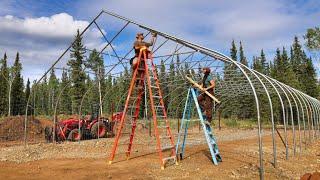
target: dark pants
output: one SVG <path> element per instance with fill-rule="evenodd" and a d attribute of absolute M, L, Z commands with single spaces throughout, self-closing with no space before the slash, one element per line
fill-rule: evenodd
<path fill-rule="evenodd" d="M 207 121 L 211 123 L 212 119 L 213 100 L 207 95 L 207 94 L 203 93 L 201 94 L 197 97 L 200 107 L 205 115 L 207 119 Z M 213 94 L 213 89 L 208 90 L 209 93 L 212 94 Z"/>

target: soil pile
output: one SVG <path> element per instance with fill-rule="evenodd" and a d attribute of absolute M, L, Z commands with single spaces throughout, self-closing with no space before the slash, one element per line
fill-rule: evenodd
<path fill-rule="evenodd" d="M 20 141 L 24 140 L 25 119 L 24 116 L 16 116 L 14 117 L 10 117 L 3 119 L 0 123 L 0 141 Z M 37 119 L 30 117 L 29 116 L 27 123 L 27 135 L 28 137 L 37 138 L 43 138 L 44 136 L 44 127 L 51 124 L 51 121 L 43 119 Z"/>

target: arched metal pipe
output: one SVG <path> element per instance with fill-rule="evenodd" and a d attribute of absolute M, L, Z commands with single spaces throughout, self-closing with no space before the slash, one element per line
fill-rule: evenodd
<path fill-rule="evenodd" d="M 278 90 L 274 84 L 274 80 L 263 74 L 255 70 L 252 71 L 254 71 L 266 79 L 276 92 L 278 97 L 279 98 L 282 110 L 282 111 L 283 122 L 287 121 L 286 120 L 286 117 L 284 103 L 280 94 Z M 285 137 L 285 139 L 286 159 L 288 159 L 288 149 L 287 132 L 286 125 L 284 122 Z"/>
<path fill-rule="evenodd" d="M 279 82 L 273 79 L 272 80 L 282 91 L 284 93 L 287 100 L 289 104 L 289 107 L 292 115 L 292 107 L 290 99 L 287 94 L 285 90 L 283 88 Z M 288 120 L 284 119 L 285 120 L 284 123 L 285 133 L 286 145 L 288 146 L 287 134 L 286 127 L 287 123 L 286 121 Z M 288 148 L 286 148 L 286 159 L 288 159 Z M 292 122 L 293 120 L 293 116 L 291 116 L 292 118 Z M 285 114 L 285 111 L 282 112 Z M 294 127 L 293 130 L 294 132 Z"/>
<path fill-rule="evenodd" d="M 241 66 L 249 71 L 256 77 L 263 87 L 263 89 L 264 89 L 268 99 L 270 110 L 270 114 L 272 126 L 272 135 L 273 151 L 273 165 L 275 168 L 277 163 L 276 156 L 276 150 L 275 133 L 275 126 L 274 122 L 273 107 L 271 98 L 269 92 L 266 87 L 265 85 L 258 75 L 252 70 L 246 66 L 245 66 L 241 64 L 240 64 Z"/>
<path fill-rule="evenodd" d="M 299 110 L 297 102 L 295 98 L 290 90 L 290 88 L 289 88 L 285 85 L 284 84 L 284 88 L 286 88 L 289 93 L 291 97 L 294 101 L 295 107 L 296 107 L 297 115 L 298 128 L 299 134 L 299 141 L 301 142 L 300 127 L 299 112 Z M 294 156 L 296 153 L 296 145 L 295 130 L 293 135 L 294 141 Z M 292 120 L 292 124 L 293 128 L 293 130 L 295 126 L 293 118 L 293 112 L 292 110 L 291 116 Z M 301 148 L 301 143 L 300 144 L 300 150 Z"/>

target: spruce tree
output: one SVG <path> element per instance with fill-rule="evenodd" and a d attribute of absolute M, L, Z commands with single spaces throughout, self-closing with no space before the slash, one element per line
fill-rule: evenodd
<path fill-rule="evenodd" d="M 82 97 L 86 91 L 85 86 L 85 82 L 86 76 L 83 69 L 83 60 L 85 52 L 85 50 L 79 30 L 78 30 L 71 48 L 70 60 L 68 62 L 68 66 L 70 67 L 71 73 L 70 77 L 72 84 L 71 88 L 72 108 L 72 113 L 75 114 L 79 112 L 79 108 Z"/>
<path fill-rule="evenodd" d="M 232 42 L 232 46 L 230 50 L 230 57 L 235 61 L 237 61 L 237 48 L 235 44 L 234 39 Z"/>
<path fill-rule="evenodd" d="M 240 54 L 239 59 L 240 57 L 240 63 L 245 64 L 243 65 L 248 66 L 248 62 L 244 54 L 243 45 L 242 47 L 242 43 L 240 40 L 240 49 L 239 47 Z M 234 48 L 236 47 L 231 47 Z M 236 52 L 236 49 L 235 50 Z"/>
<path fill-rule="evenodd" d="M 94 89 L 92 90 L 94 91 L 99 95 L 99 85 L 100 87 L 101 95 L 104 96 L 106 90 L 105 71 L 104 63 L 103 58 L 95 48 L 90 54 L 86 64 L 86 68 L 87 67 L 92 70 L 95 74 L 95 80 L 96 84 Z M 99 103 L 99 97 L 100 96 L 96 96 L 96 102 Z"/>
<path fill-rule="evenodd" d="M 313 65 L 312 60 L 311 58 L 305 58 L 303 63 L 304 65 L 302 68 L 301 80 L 300 82 L 302 91 L 311 96 L 317 98 L 319 95 L 316 70 Z"/>
<path fill-rule="evenodd" d="M 27 105 L 28 101 L 28 100 L 30 96 L 31 91 L 30 86 L 30 82 L 29 78 L 28 78 L 26 86 L 25 95 L 25 100 Z M 28 106 L 29 104 L 30 106 L 28 108 L 28 115 L 32 115 L 31 114 L 33 108 L 31 102 L 32 104 L 32 99 L 30 99 L 29 102 Z"/>
<path fill-rule="evenodd" d="M 5 52 L 3 59 L 1 59 L 0 64 L 1 64 L 0 71 L 0 93 L 1 91 L 0 98 L 0 116 L 8 114 L 8 102 L 9 84 L 9 70 L 7 66 L 7 56 Z"/>
<path fill-rule="evenodd" d="M 56 100 L 57 100 L 59 85 L 59 81 L 56 76 L 55 71 L 53 68 L 50 73 L 50 75 L 48 85 L 48 90 L 49 96 L 48 94 L 49 101 L 49 105 L 48 103 L 49 108 L 49 112 L 52 114 L 54 110 Z"/>
<path fill-rule="evenodd" d="M 11 106 L 12 108 L 12 115 L 20 115 L 24 114 L 25 106 L 25 105 L 24 84 L 22 74 L 21 76 L 22 66 L 20 60 L 19 53 L 17 53 L 15 61 L 13 66 L 12 77 L 13 75 L 12 88 L 12 94 L 11 92 L 12 100 Z"/>
<path fill-rule="evenodd" d="M 59 109 L 60 113 L 67 114 L 71 114 L 72 112 L 72 103 L 70 95 L 71 90 L 70 89 L 71 85 L 70 80 L 69 80 L 67 71 L 64 68 L 62 72 L 61 83 L 59 89 L 60 96 L 59 105 Z"/>
<path fill-rule="evenodd" d="M 262 48 L 260 55 L 260 63 L 262 67 L 263 70 L 262 71 L 263 74 L 268 75 L 269 75 L 269 67 L 266 59 L 265 54 Z"/>

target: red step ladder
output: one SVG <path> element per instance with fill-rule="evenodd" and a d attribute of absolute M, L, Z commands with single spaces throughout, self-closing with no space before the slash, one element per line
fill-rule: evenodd
<path fill-rule="evenodd" d="M 160 159 L 161 169 L 164 169 L 166 164 L 170 162 L 177 164 L 175 148 L 173 137 L 171 131 L 169 124 L 161 90 L 156 68 L 154 64 L 151 52 L 147 52 L 147 48 L 142 48 L 139 54 L 137 67 L 134 72 L 130 85 L 122 116 L 120 122 L 115 140 L 110 157 L 109 164 L 111 164 L 114 159 L 115 155 L 122 132 L 126 119 L 129 107 L 132 107 L 134 112 L 132 117 L 130 117 L 132 126 L 131 127 L 130 139 L 126 153 L 127 159 L 129 159 L 132 149 L 133 141 L 137 124 L 137 120 L 139 116 L 140 108 L 142 97 L 145 91 L 145 85 L 144 81 L 146 80 L 149 96 L 150 105 L 152 113 L 152 118 L 154 125 L 154 131 L 157 144 L 156 148 L 159 154 Z M 168 155 L 166 154 L 171 153 Z"/>

